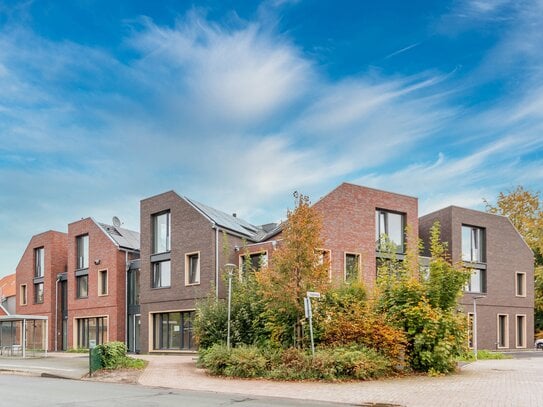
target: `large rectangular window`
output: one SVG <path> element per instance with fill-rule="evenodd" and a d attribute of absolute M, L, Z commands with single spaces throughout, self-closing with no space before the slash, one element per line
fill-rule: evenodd
<path fill-rule="evenodd" d="M 465 289 L 466 292 L 475 293 L 486 293 L 486 269 L 471 269 L 471 273 L 470 278 L 467 283 Z"/>
<path fill-rule="evenodd" d="M 171 250 L 171 241 L 170 224 L 171 226 L 170 212 L 166 212 L 159 214 L 152 216 L 153 231 L 152 252 L 154 254 L 168 252 Z"/>
<path fill-rule="evenodd" d="M 76 238 L 77 254 L 77 269 L 87 269 L 89 266 L 89 235 L 83 235 Z"/>
<path fill-rule="evenodd" d="M 360 277 L 360 255 L 352 253 L 345 253 L 345 281 L 350 282 L 354 281 L 358 281 Z"/>
<path fill-rule="evenodd" d="M 42 247 L 34 250 L 35 270 L 34 276 L 37 278 L 45 276 L 44 275 L 44 269 L 45 265 L 44 258 L 44 247 Z"/>
<path fill-rule="evenodd" d="M 377 209 L 376 212 L 376 250 L 381 251 L 386 251 L 390 249 L 386 247 L 386 242 L 388 242 L 392 245 L 391 249 L 397 253 L 405 253 L 405 214 L 391 212 Z"/>
<path fill-rule="evenodd" d="M 519 348 L 525 348 L 526 346 L 526 316 L 524 315 L 516 315 L 516 347 Z"/>
<path fill-rule="evenodd" d="M 485 229 L 471 226 L 462 225 L 462 260 L 470 262 L 476 262 L 480 263 L 485 262 Z"/>
<path fill-rule="evenodd" d="M 516 296 L 521 297 L 526 297 L 526 273 L 521 272 L 517 272 L 516 275 L 515 286 Z"/>
<path fill-rule="evenodd" d="M 44 302 L 44 283 L 37 283 L 35 284 L 34 285 L 34 303 L 36 304 L 40 304 Z"/>
<path fill-rule="evenodd" d="M 159 288 L 170 287 L 171 283 L 171 260 L 165 261 L 152 263 L 153 269 L 153 273 L 152 288 Z"/>
<path fill-rule="evenodd" d="M 154 329 L 153 338 L 153 349 L 158 350 L 191 350 L 195 349 L 192 330 L 192 323 L 194 316 L 194 311 L 185 311 L 181 312 L 174 312 L 153 314 L 153 325 Z"/>
<path fill-rule="evenodd" d="M 189 285 L 200 284 L 200 261 L 199 252 L 197 253 L 192 253 L 185 255 L 185 284 Z"/>
<path fill-rule="evenodd" d="M 94 317 L 92 318 L 81 318 L 77 319 L 77 347 L 85 349 L 89 348 L 91 340 L 96 345 L 107 343 L 108 339 L 108 317 Z"/>
<path fill-rule="evenodd" d="M 267 267 L 268 261 L 268 257 L 267 252 L 263 251 L 265 252 L 252 253 L 245 255 L 240 256 L 240 263 L 242 272 L 253 272 L 260 271 L 262 268 Z"/>
<path fill-rule="evenodd" d="M 76 291 L 77 289 L 76 294 L 77 298 L 87 298 L 88 296 L 88 275 L 83 275 L 81 276 L 77 276 L 76 279 L 76 286 L 77 284 Z"/>
<path fill-rule="evenodd" d="M 498 317 L 497 324 L 498 324 L 497 331 L 497 344 L 498 348 L 507 348 L 509 344 L 508 337 L 508 315 L 504 314 L 498 314 L 497 319 Z"/>

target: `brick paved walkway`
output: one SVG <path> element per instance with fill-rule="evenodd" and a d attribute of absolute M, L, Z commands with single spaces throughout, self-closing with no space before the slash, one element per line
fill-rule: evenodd
<path fill-rule="evenodd" d="M 277 382 L 265 380 L 252 380 L 224 379 L 208 376 L 201 370 L 195 367 L 194 356 L 170 356 L 145 355 L 140 356 L 150 362 L 147 368 L 140 378 L 139 384 L 151 386 L 263 396 L 270 396 L 357 404 L 370 403 L 386 403 L 404 406 L 438 407 L 459 406 L 490 406 L 494 407 L 507 406 L 543 406 L 543 358 L 535 358 L 481 361 L 465 366 L 460 373 L 448 376 L 435 378 L 427 377 L 413 377 L 367 382 L 333 383 L 305 382 Z"/>

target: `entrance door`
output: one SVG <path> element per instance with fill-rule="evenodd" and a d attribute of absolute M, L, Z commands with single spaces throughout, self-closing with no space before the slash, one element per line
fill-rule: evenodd
<path fill-rule="evenodd" d="M 140 314 L 134 316 L 135 323 L 134 324 L 134 347 L 135 353 L 140 353 Z"/>
<path fill-rule="evenodd" d="M 61 327 L 61 348 L 63 351 L 67 351 L 68 343 L 67 339 L 68 337 L 68 319 L 67 298 L 68 294 L 67 293 L 67 280 L 63 280 L 60 282 L 61 288 L 61 320 L 62 318 Z"/>

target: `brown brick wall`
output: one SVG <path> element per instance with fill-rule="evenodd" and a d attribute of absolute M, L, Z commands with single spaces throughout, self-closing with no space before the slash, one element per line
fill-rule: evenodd
<path fill-rule="evenodd" d="M 533 255 L 516 230 L 507 218 L 478 211 L 452 206 L 425 216 L 420 219 L 421 238 L 428 242 L 430 228 L 435 220 L 440 220 L 442 240 L 448 242 L 453 263 L 461 262 L 462 258 L 461 247 L 461 228 L 463 224 L 484 228 L 486 241 L 487 289 L 486 297 L 477 301 L 478 319 L 478 342 L 480 348 L 495 349 L 497 337 L 497 313 L 504 313 L 509 315 L 509 346 L 515 348 L 515 314 L 525 314 L 527 319 L 527 347 L 533 346 L 534 319 L 533 307 L 534 303 L 534 280 Z M 516 272 L 526 272 L 526 297 L 517 297 L 515 290 L 515 280 Z M 471 312 L 473 308 L 473 298 L 475 294 L 466 293 L 459 302 L 467 312 Z"/>
<path fill-rule="evenodd" d="M 23 254 L 16 269 L 16 314 L 48 316 L 48 351 L 54 350 L 55 342 L 55 316 L 56 284 L 57 274 L 62 273 L 66 270 L 67 260 L 67 234 L 55 231 L 48 231 L 32 237 Z M 44 247 L 45 262 L 44 267 L 44 302 L 41 304 L 34 304 L 34 275 L 35 271 L 34 266 L 34 249 Z M 20 288 L 22 284 L 27 284 L 27 305 L 21 305 Z M 60 347 L 60 334 L 58 339 Z M 60 323 L 57 330 L 60 331 Z"/>

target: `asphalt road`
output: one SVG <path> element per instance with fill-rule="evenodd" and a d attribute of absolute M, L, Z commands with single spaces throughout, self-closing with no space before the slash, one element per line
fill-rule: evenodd
<path fill-rule="evenodd" d="M 241 407 L 290 406 L 347 406 L 344 404 L 309 402 L 298 400 L 249 396 L 196 391 L 173 391 L 166 389 L 145 387 L 141 386 L 70 380 L 0 374 L 0 405 L 14 407 L 66 407 L 71 406 L 84 407 L 88 406 L 97 407 L 109 406 L 128 407 L 146 406 L 153 407 L 173 406 L 202 407 L 237 405 Z"/>

